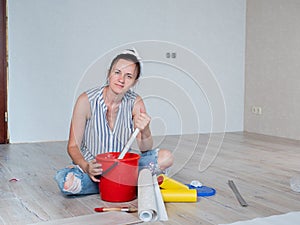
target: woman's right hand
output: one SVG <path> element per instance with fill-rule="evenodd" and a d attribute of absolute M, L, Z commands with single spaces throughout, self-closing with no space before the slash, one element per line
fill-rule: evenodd
<path fill-rule="evenodd" d="M 95 182 L 100 182 L 100 179 L 99 179 L 95 177 L 101 175 L 103 170 L 102 168 L 102 164 L 97 163 L 96 160 L 97 159 L 95 159 L 91 160 L 88 164 L 87 168 L 87 172 L 91 179 Z"/>

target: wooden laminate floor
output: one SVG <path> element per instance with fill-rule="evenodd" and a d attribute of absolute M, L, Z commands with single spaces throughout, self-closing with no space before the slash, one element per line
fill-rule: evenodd
<path fill-rule="evenodd" d="M 215 196 L 204 198 L 199 198 L 197 203 L 166 203 L 166 207 L 169 218 L 168 222 L 158 222 L 150 224 L 210 224 L 231 223 L 237 221 L 280 214 L 295 211 L 300 211 L 300 194 L 291 190 L 289 183 L 292 176 L 300 173 L 300 142 L 292 140 L 247 133 L 226 133 L 222 142 L 221 136 L 211 137 L 207 135 L 192 135 L 157 137 L 156 143 L 163 147 L 173 150 L 175 157 L 175 164 L 170 173 L 171 177 L 183 183 L 189 183 L 193 180 L 199 180 L 205 185 L 215 188 L 217 192 Z M 70 161 L 66 151 L 66 142 L 50 142 L 46 143 L 36 143 L 0 145 L 0 225 L 15 224 L 133 224 L 138 222 L 137 212 L 132 214 L 117 212 L 98 213 L 93 212 L 94 207 L 125 205 L 137 205 L 137 200 L 127 203 L 111 203 L 102 201 L 99 195 L 94 195 L 79 197 L 64 197 L 59 191 L 53 177 L 57 170 L 67 165 Z M 241 207 L 232 192 L 228 185 L 228 180 L 233 180 L 249 207 Z M 10 180 L 14 178 L 19 181 Z"/>

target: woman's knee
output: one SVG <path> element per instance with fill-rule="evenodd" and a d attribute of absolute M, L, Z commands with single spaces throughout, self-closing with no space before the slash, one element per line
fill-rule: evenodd
<path fill-rule="evenodd" d="M 58 185 L 61 192 L 66 195 L 72 195 L 77 194 L 81 191 L 82 187 L 82 184 L 81 179 L 76 176 L 77 169 L 75 166 L 69 166 L 69 167 L 62 169 L 57 172 L 55 176 L 55 179 Z"/>
<path fill-rule="evenodd" d="M 160 168 L 161 169 L 163 170 L 168 168 L 173 165 L 174 159 L 174 157 L 170 150 L 164 149 L 160 149 L 158 153 L 158 164 Z"/>

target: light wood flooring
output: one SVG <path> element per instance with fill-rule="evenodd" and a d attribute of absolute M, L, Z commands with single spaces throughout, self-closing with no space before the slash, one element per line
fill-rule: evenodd
<path fill-rule="evenodd" d="M 189 183 L 193 180 L 199 180 L 205 185 L 215 188 L 217 192 L 215 196 L 204 198 L 199 198 L 197 203 L 166 203 L 166 207 L 169 218 L 168 222 L 156 222 L 147 224 L 212 224 L 231 223 L 237 221 L 280 214 L 295 211 L 300 211 L 300 193 L 292 191 L 289 184 L 290 178 L 296 174 L 300 174 L 300 141 L 291 140 L 248 133 L 239 132 L 237 133 L 226 133 L 222 142 L 207 135 L 192 135 L 156 137 L 156 144 L 174 151 L 175 163 L 170 172 L 171 177 L 183 183 Z M 64 197 L 59 191 L 53 177 L 57 170 L 67 165 L 70 161 L 66 151 L 66 142 L 49 142 L 45 143 L 35 143 L 0 145 L 0 225 L 15 224 L 37 224 L 41 225 L 60 224 L 133 224 L 140 222 L 136 213 L 131 214 L 119 212 L 93 213 L 93 207 L 133 205 L 137 206 L 137 200 L 127 203 L 111 203 L 102 201 L 99 195 L 94 195 L 79 197 Z M 228 180 L 233 180 L 249 207 L 241 207 L 228 185 Z M 9 181 L 16 177 L 19 181 Z"/>

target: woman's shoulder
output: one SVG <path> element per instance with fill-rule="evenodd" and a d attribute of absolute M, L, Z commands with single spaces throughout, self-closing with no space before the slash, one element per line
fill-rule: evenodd
<path fill-rule="evenodd" d="M 97 86 L 99 87 L 95 87 L 91 88 L 84 92 L 85 93 L 89 96 L 91 95 L 95 95 L 99 94 L 103 91 L 104 87 L 102 86 Z"/>
<path fill-rule="evenodd" d="M 95 87 L 90 89 L 85 92 L 84 92 L 87 96 L 90 102 L 91 101 L 92 101 L 96 99 L 102 98 L 103 94 L 103 91 L 104 87 L 102 86 L 98 86 L 100 87 Z"/>
<path fill-rule="evenodd" d="M 82 115 L 84 114 L 84 115 L 88 116 L 90 111 L 89 112 L 90 107 L 89 106 L 89 102 L 88 97 L 86 93 L 82 93 L 78 98 L 76 103 L 75 106 L 74 113 L 77 114 L 75 113 L 79 114 L 78 113 Z"/>
<path fill-rule="evenodd" d="M 125 95 L 125 98 L 132 100 L 136 100 L 136 99 L 139 95 L 135 92 L 131 90 L 128 90 Z"/>

